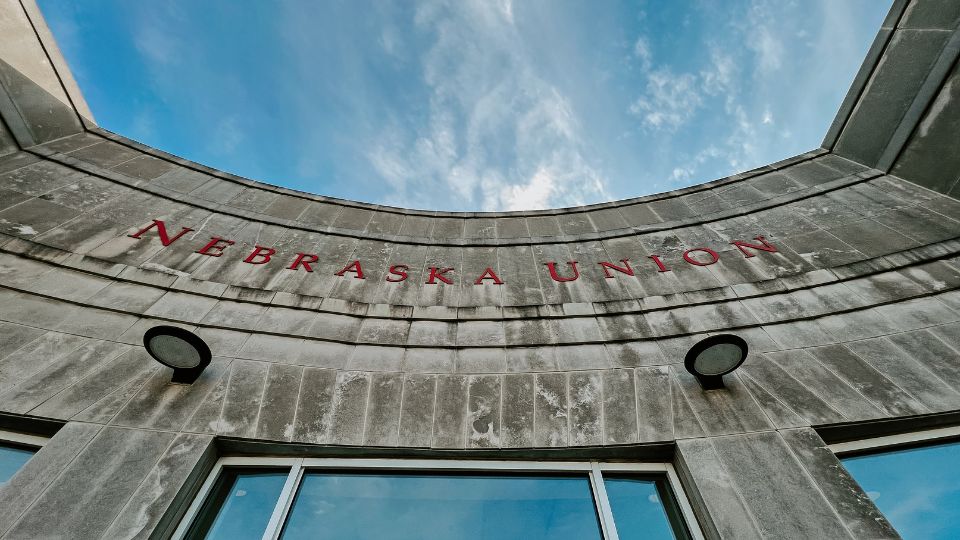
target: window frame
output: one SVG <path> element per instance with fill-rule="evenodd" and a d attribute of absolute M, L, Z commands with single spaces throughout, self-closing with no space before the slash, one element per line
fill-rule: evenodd
<path fill-rule="evenodd" d="M 222 457 L 215 464 L 174 531 L 172 540 L 183 540 L 225 468 L 230 467 L 271 468 L 290 468 L 289 472 L 265 531 L 263 540 L 277 540 L 292 506 L 293 500 L 304 473 L 308 470 L 375 470 L 405 472 L 459 472 L 463 473 L 495 471 L 517 473 L 582 473 L 588 476 L 603 540 L 619 540 L 603 479 L 604 473 L 620 474 L 657 475 L 662 477 L 678 508 L 678 513 L 692 540 L 704 540 L 704 536 L 678 476 L 672 464 L 648 462 L 629 463 L 593 461 L 561 461 L 557 462 L 502 460 L 370 458 L 296 458 L 274 457 Z"/>
<path fill-rule="evenodd" d="M 893 435 L 873 437 L 851 441 L 831 444 L 827 446 L 838 458 L 887 452 L 910 447 L 917 447 L 954 442 L 960 442 L 960 426 L 948 427 L 910 432 Z"/>
<path fill-rule="evenodd" d="M 40 436 L 16 432 L 4 431 L 0 430 L 0 445 L 9 446 L 14 446 L 27 447 L 39 450 L 49 441 L 49 438 Z"/>

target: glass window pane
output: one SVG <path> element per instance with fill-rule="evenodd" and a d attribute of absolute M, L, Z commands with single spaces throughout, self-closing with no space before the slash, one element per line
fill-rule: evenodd
<path fill-rule="evenodd" d="M 35 452 L 35 450 L 26 448 L 6 446 L 0 446 L 0 485 L 5 484 L 29 459 Z"/>
<path fill-rule="evenodd" d="M 432 475 L 309 472 L 305 474 L 283 533 L 283 539 L 420 540 L 426 538 L 458 540 L 600 540 L 601 534 L 588 477 L 462 475 L 458 476 Z"/>
<path fill-rule="evenodd" d="M 262 537 L 289 473 L 289 469 L 232 469 L 225 469 L 189 532 L 188 538 L 233 540 L 258 539 Z"/>
<path fill-rule="evenodd" d="M 960 443 L 951 443 L 841 459 L 847 469 L 904 539 L 960 539 Z"/>
<path fill-rule="evenodd" d="M 661 491 L 656 480 L 633 478 L 620 478 L 604 476 L 604 484 L 620 540 L 644 539 L 649 540 L 672 540 L 677 538 L 662 499 Z"/>

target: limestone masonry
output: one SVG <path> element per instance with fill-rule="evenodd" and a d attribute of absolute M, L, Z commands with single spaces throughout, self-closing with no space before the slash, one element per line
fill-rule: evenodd
<path fill-rule="evenodd" d="M 0 491 L 0 538 L 164 538 L 173 533 L 219 458 L 236 455 L 663 462 L 674 466 L 705 538 L 898 538 L 895 532 L 826 444 L 960 423 L 960 0 L 896 0 L 821 147 L 755 170 L 669 193 L 574 208 L 525 212 L 479 213 L 407 210 L 308 194 L 240 178 L 173 156 L 97 127 L 33 0 L 0 1 L 0 429 L 50 439 Z M 143 333 L 158 324 L 191 329 L 211 346 L 213 360 L 194 384 L 171 384 L 171 372 L 144 352 Z M 721 389 L 704 391 L 683 366 L 684 354 L 702 338 L 717 333 L 735 333 L 749 343 L 750 356 Z"/>

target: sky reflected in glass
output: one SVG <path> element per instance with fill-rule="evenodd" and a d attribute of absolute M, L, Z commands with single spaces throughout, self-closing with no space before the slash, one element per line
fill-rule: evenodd
<path fill-rule="evenodd" d="M 604 483 L 620 540 L 675 540 L 675 536 L 657 489 L 656 482 L 651 480 L 624 478 L 611 478 L 605 476 Z"/>
<path fill-rule="evenodd" d="M 588 477 L 500 476 L 429 476 L 394 474 L 346 474 L 306 473 L 282 536 L 286 539 L 418 540 L 426 538 L 460 540 L 601 540 L 601 534 Z"/>
<path fill-rule="evenodd" d="M 904 539 L 940 540 L 960 538 L 960 443 L 953 443 L 847 458 L 842 460 L 848 470 Z"/>
<path fill-rule="evenodd" d="M 229 489 L 224 491 L 223 498 L 219 505 L 220 509 L 208 530 L 205 539 L 232 540 L 261 539 L 288 475 L 288 469 L 279 469 L 274 471 L 263 471 L 235 473 L 233 479 L 228 478 Z"/>
<path fill-rule="evenodd" d="M 0 446 L 0 485 L 5 484 L 29 459 L 34 454 L 34 450 L 12 447 L 4 447 Z"/>

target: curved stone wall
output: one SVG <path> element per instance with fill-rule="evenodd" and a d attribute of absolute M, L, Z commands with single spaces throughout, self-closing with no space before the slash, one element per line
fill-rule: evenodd
<path fill-rule="evenodd" d="M 7 428 L 29 431 L 64 425 L 15 482 L 18 492 L 35 493 L 29 505 L 0 487 L 0 537 L 49 536 L 102 537 L 164 536 L 175 524 L 214 457 L 238 452 L 365 455 L 673 460 L 708 537 L 818 537 L 839 529 L 853 537 L 896 537 L 894 532 L 825 448 L 820 433 L 840 437 L 875 431 L 955 423 L 960 406 L 960 201 L 890 174 L 890 167 L 826 147 L 739 175 L 665 194 L 577 208 L 515 213 L 460 213 L 407 210 L 314 196 L 243 179 L 159 152 L 94 126 L 84 113 L 69 136 L 42 137 L 4 113 L 0 166 L 0 417 Z M 142 347 L 143 331 L 161 323 L 191 328 L 211 345 L 214 361 L 193 385 L 170 384 L 170 371 L 151 360 Z M 721 390 L 703 391 L 681 365 L 688 347 L 709 334 L 728 332 L 747 339 L 751 355 Z M 77 489 L 89 489 L 94 501 L 53 524 L 42 519 Z M 898 2 L 879 37 L 881 55 L 905 8 Z M 869 101 L 873 74 L 861 76 L 850 94 Z M 861 128 L 848 107 L 847 129 Z M 788 500 L 793 512 L 776 516 Z"/>

